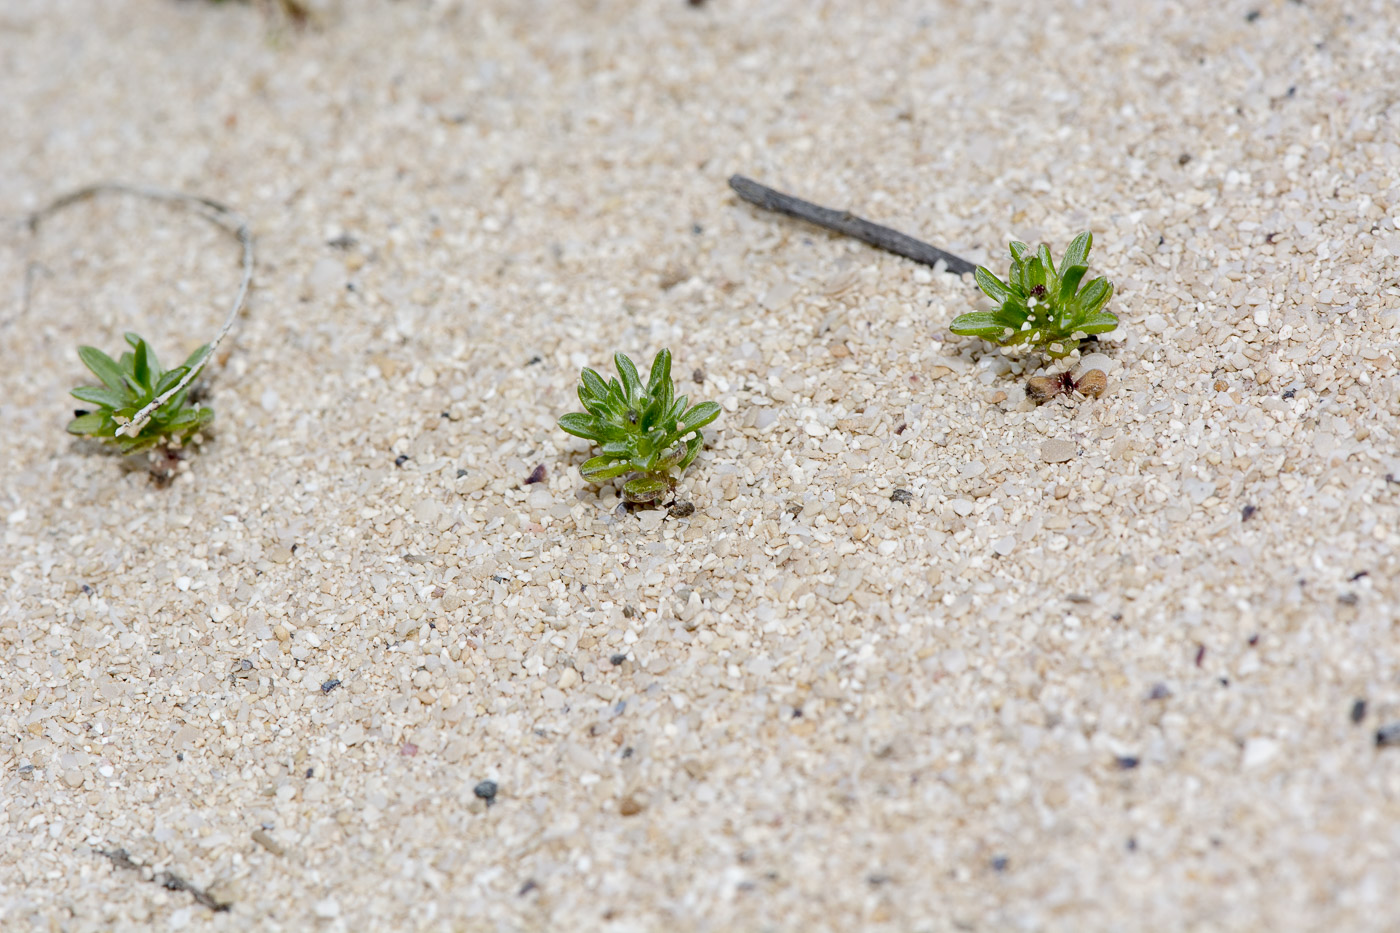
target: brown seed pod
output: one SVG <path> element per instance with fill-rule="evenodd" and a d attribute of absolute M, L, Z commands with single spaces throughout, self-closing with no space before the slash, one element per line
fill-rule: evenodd
<path fill-rule="evenodd" d="M 1105 373 L 1098 369 L 1087 370 L 1077 381 L 1068 370 L 1055 375 L 1029 377 L 1026 382 L 1026 396 L 1036 404 L 1042 404 L 1060 395 L 1078 391 L 1084 397 L 1100 398 L 1105 391 L 1107 382 Z"/>
<path fill-rule="evenodd" d="M 1101 369 L 1091 369 L 1081 375 L 1074 385 L 1074 389 L 1086 397 L 1098 398 L 1102 397 L 1107 385 L 1106 375 Z"/>
<path fill-rule="evenodd" d="M 1036 404 L 1042 404 L 1054 398 L 1066 390 L 1062 376 L 1068 376 L 1067 372 L 1061 376 L 1036 376 L 1028 378 L 1026 382 L 1026 396 Z"/>

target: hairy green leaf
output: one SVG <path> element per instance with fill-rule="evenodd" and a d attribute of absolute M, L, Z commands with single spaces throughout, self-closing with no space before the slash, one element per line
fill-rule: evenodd
<path fill-rule="evenodd" d="M 678 422 L 679 432 L 682 436 L 707 425 L 718 418 L 721 412 L 721 408 L 716 402 L 703 402 L 688 410 Z"/>
<path fill-rule="evenodd" d="M 671 487 L 670 481 L 660 477 L 642 476 L 628 481 L 623 488 L 624 497 L 626 501 L 634 503 L 641 503 L 654 501 L 662 497 Z"/>
<path fill-rule="evenodd" d="M 617 353 L 614 358 L 615 365 L 621 379 L 625 397 L 629 406 L 636 404 L 644 392 L 637 369 L 631 360 L 625 354 Z"/>
<path fill-rule="evenodd" d="M 603 454 L 585 461 L 581 466 L 580 470 L 585 479 L 595 482 L 599 482 L 614 478 L 630 471 L 631 467 L 627 460 L 620 460 Z"/>
<path fill-rule="evenodd" d="M 89 386 L 81 386 L 71 390 L 70 395 L 83 401 L 111 409 L 122 407 L 130 402 L 129 396 L 123 392 L 115 392 L 105 387 Z"/>
<path fill-rule="evenodd" d="M 1003 302 L 1012 296 L 1010 288 L 987 269 L 979 266 L 975 272 L 975 278 L 980 289 L 994 301 Z"/>
<path fill-rule="evenodd" d="M 558 423 L 560 428 L 569 434 L 590 440 L 599 440 L 598 420 L 596 417 L 581 413 L 570 413 L 560 417 Z"/>
<path fill-rule="evenodd" d="M 1075 266 L 1088 266 L 1088 259 L 1092 244 L 1092 233 L 1087 231 L 1075 237 L 1067 249 L 1062 261 L 1062 266 L 1068 267 Z"/>
<path fill-rule="evenodd" d="M 111 436 L 116 426 L 107 415 L 101 412 L 89 412 L 70 421 L 66 428 L 69 433 L 77 435 L 94 436 L 104 434 Z M 106 427 L 107 431 L 102 430 Z"/>
<path fill-rule="evenodd" d="M 1098 313 L 1111 297 L 1113 292 L 1113 287 L 1105 277 L 1099 277 L 1090 282 L 1078 295 L 1077 300 L 1081 316 L 1087 317 Z"/>
<path fill-rule="evenodd" d="M 110 389 L 120 392 L 127 388 L 122 370 L 117 363 L 100 350 L 89 346 L 79 346 L 78 353 L 80 360 Z"/>

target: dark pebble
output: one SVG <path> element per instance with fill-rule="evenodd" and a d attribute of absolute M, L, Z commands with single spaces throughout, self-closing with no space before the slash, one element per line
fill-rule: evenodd
<path fill-rule="evenodd" d="M 1133 756 L 1118 756 L 1115 760 L 1117 767 L 1122 770 L 1129 770 L 1136 769 L 1140 763 L 1140 759 Z"/>
<path fill-rule="evenodd" d="M 892 502 L 901 503 L 909 503 L 914 499 L 913 495 L 908 489 L 900 488 L 896 488 L 891 494 L 890 498 Z"/>
<path fill-rule="evenodd" d="M 496 782 L 489 780 L 485 780 L 478 783 L 474 788 L 474 795 L 483 800 L 489 805 L 493 802 L 498 792 L 498 786 Z"/>
<path fill-rule="evenodd" d="M 1009 864 L 1008 858 L 1004 856 L 996 856 L 991 861 L 991 866 L 993 870 L 999 873 L 1006 871 Z"/>
<path fill-rule="evenodd" d="M 1152 686 L 1147 696 L 1148 700 L 1163 700 L 1171 697 L 1171 692 L 1167 686 L 1163 683 L 1157 683 Z"/>
<path fill-rule="evenodd" d="M 669 517 L 680 518 L 684 518 L 692 516 L 696 511 L 694 503 L 687 501 L 677 502 L 670 506 L 668 510 Z"/>
<path fill-rule="evenodd" d="M 1375 740 L 1377 747 L 1400 747 L 1400 720 L 1386 725 L 1379 729 L 1376 733 Z"/>
<path fill-rule="evenodd" d="M 394 462 L 397 467 L 401 467 L 405 463 L 408 461 L 409 457 L 403 454 L 401 454 L 396 457 Z"/>
<path fill-rule="evenodd" d="M 1247 504 L 1241 509 L 1241 517 L 1242 521 L 1248 521 L 1257 513 L 1257 507 L 1253 505 Z"/>
<path fill-rule="evenodd" d="M 1350 712 L 1350 719 L 1353 724 L 1359 724 L 1364 718 L 1367 711 L 1367 702 L 1363 699 L 1356 699 L 1353 703 Z"/>
<path fill-rule="evenodd" d="M 625 654 L 618 653 L 611 655 L 610 660 L 611 665 L 618 666 L 624 663 L 627 659 Z"/>
<path fill-rule="evenodd" d="M 339 679 L 330 679 L 323 683 L 320 688 L 323 694 L 328 694 L 341 685 L 342 681 Z"/>
<path fill-rule="evenodd" d="M 534 468 L 525 481 L 525 485 L 537 484 L 544 481 L 546 477 L 546 468 L 544 464 L 539 464 Z"/>

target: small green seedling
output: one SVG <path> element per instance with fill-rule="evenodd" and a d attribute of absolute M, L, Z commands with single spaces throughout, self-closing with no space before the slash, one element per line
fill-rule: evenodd
<path fill-rule="evenodd" d="M 1003 282 L 983 266 L 976 269 L 975 276 L 980 289 L 1001 306 L 995 310 L 965 313 L 951 323 L 951 330 L 958 335 L 980 337 L 1003 347 L 1027 344 L 1051 358 L 1062 358 L 1078 347 L 1081 337 L 1115 330 L 1119 320 L 1114 314 L 1103 311 L 1114 291 L 1114 285 L 1102 276 L 1079 288 L 1087 269 L 1093 234 L 1085 231 L 1072 241 L 1057 274 L 1047 246 L 1042 244 L 1033 255 L 1025 242 L 1010 242 L 1012 261 L 1009 282 Z"/>
<path fill-rule="evenodd" d="M 128 332 L 124 337 L 133 349 L 115 361 L 95 347 L 81 346 L 78 352 L 80 359 L 102 382 L 102 386 L 81 386 L 70 391 L 74 397 L 96 406 L 96 410 L 79 412 L 67 426 L 68 433 L 104 439 L 116 444 L 123 454 L 150 449 L 159 445 L 168 447 L 182 445 L 215 417 L 212 408 L 186 404 L 187 388 L 176 393 L 151 413 L 148 421 L 131 436 L 118 432 L 143 409 L 164 393 L 172 389 L 192 370 L 204 366 L 207 346 L 199 348 L 182 365 L 171 370 L 163 370 L 155 354 L 142 337 Z"/>
<path fill-rule="evenodd" d="M 714 421 L 720 413 L 720 405 L 705 401 L 687 409 L 687 396 L 677 396 L 670 374 L 671 352 L 663 348 L 654 359 L 646 387 L 642 385 L 636 367 L 626 355 L 616 353 L 614 360 L 620 379 L 605 381 L 591 368 L 582 369 L 577 394 L 587 413 L 570 413 L 561 417 L 558 424 L 565 432 L 599 443 L 602 453 L 580 465 L 584 479 L 600 483 L 625 474 L 633 474 L 623 486 L 623 499 L 634 504 L 654 501 L 676 486 L 679 475 L 694 461 L 704 441 L 700 429 Z"/>

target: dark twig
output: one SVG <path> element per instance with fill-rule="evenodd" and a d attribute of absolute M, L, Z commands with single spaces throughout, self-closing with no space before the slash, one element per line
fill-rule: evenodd
<path fill-rule="evenodd" d="M 976 264 L 895 230 L 857 217 L 849 212 L 826 208 L 772 189 L 742 175 L 734 175 L 729 180 L 730 187 L 743 199 L 759 207 L 803 220 L 929 266 L 943 262 L 948 272 L 959 275 L 976 271 Z"/>
<path fill-rule="evenodd" d="M 190 893 L 197 903 L 215 912 L 226 912 L 231 908 L 231 904 L 218 901 L 205 890 L 194 885 L 187 880 L 171 872 L 164 871 L 155 873 L 150 877 L 144 879 L 173 891 L 184 891 Z M 145 878 L 145 866 L 133 860 L 125 848 L 117 848 L 113 850 L 94 849 L 96 853 L 108 859 L 116 867 L 135 872 Z"/>

